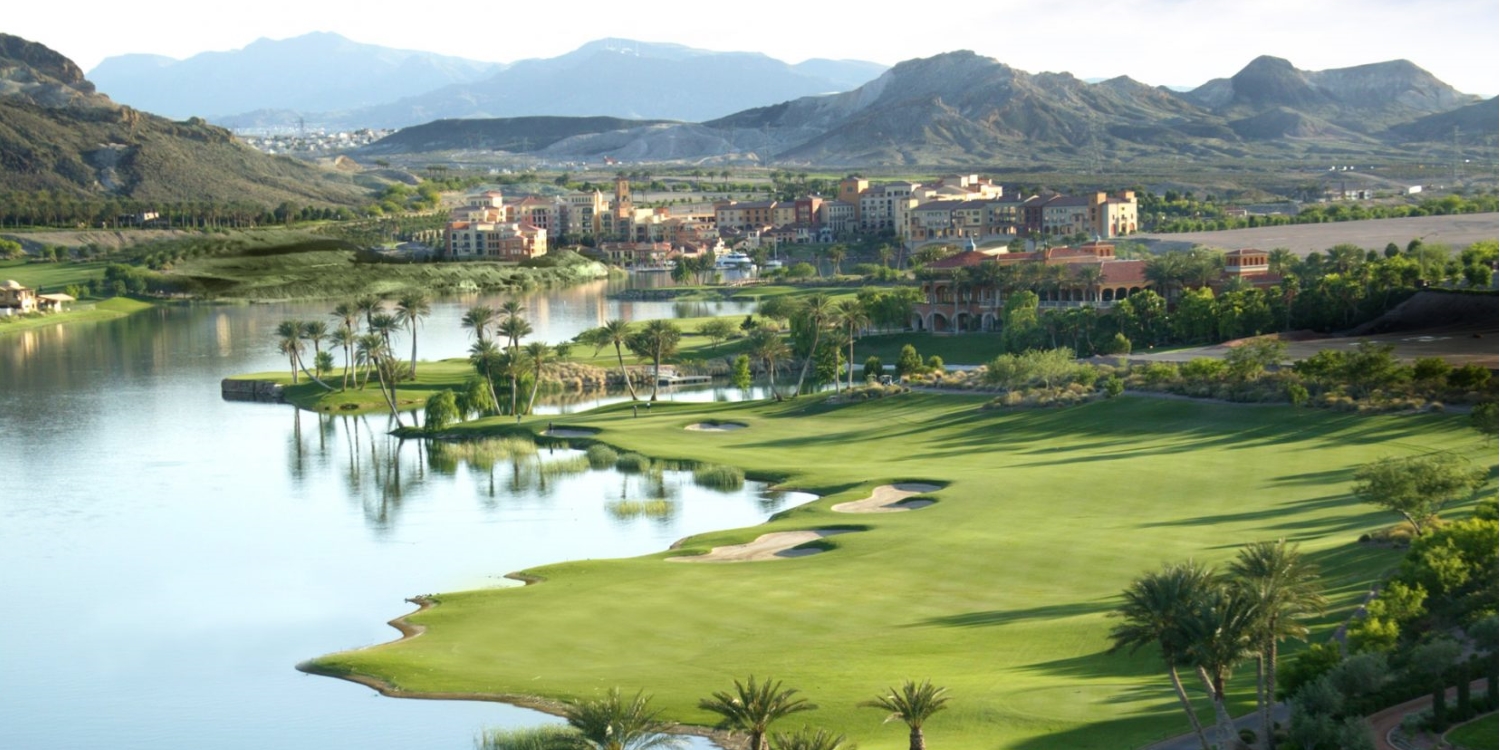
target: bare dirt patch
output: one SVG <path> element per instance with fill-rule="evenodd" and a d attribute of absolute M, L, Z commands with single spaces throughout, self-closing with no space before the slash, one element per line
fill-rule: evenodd
<path fill-rule="evenodd" d="M 907 498 L 924 493 L 937 491 L 942 488 L 936 485 L 917 483 L 901 483 L 892 485 L 883 485 L 875 488 L 870 497 L 860 500 L 837 504 L 831 507 L 834 512 L 855 513 L 871 513 L 900 512 L 918 509 L 933 504 L 931 500 L 907 500 Z"/>
<path fill-rule="evenodd" d="M 1224 249 L 1255 248 L 1266 250 L 1284 247 L 1301 256 L 1314 252 L 1322 252 L 1335 245 L 1347 243 L 1370 249 L 1380 249 L 1393 242 L 1404 248 L 1413 239 L 1421 239 L 1424 244 L 1442 243 L 1451 245 L 1457 250 L 1482 240 L 1495 240 L 1500 234 L 1500 213 L 1483 213 L 1399 218 L 1253 228 L 1206 232 L 1136 235 L 1124 239 L 1145 241 L 1156 249 L 1185 248 L 1200 244 Z"/>
<path fill-rule="evenodd" d="M 851 532 L 855 529 L 817 529 L 809 530 L 771 533 L 762 535 L 750 543 L 713 548 L 708 554 L 667 558 L 669 562 L 731 562 L 760 561 L 784 558 L 803 557 L 819 553 L 823 550 L 813 548 L 792 549 L 799 546 L 825 537 Z"/>
<path fill-rule="evenodd" d="M 728 432 L 735 431 L 747 428 L 746 424 L 729 422 L 719 423 L 712 423 L 704 422 L 688 425 L 685 429 L 691 431 L 714 432 Z"/>

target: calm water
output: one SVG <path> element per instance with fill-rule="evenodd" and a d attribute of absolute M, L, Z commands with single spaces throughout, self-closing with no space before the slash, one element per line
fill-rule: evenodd
<path fill-rule="evenodd" d="M 526 462 L 474 466 L 430 461 L 425 445 L 388 440 L 385 418 L 300 414 L 289 407 L 221 401 L 217 381 L 228 374 L 281 368 L 270 329 L 283 317 L 324 317 L 329 304 L 162 308 L 113 323 L 41 330 L 0 339 L 0 597 L 7 609 L 0 626 L 0 748 L 317 748 L 467 748 L 482 727 L 532 725 L 556 719 L 501 704 L 387 699 L 353 683 L 299 674 L 292 665 L 311 656 L 393 639 L 385 621 L 410 610 L 406 596 L 501 584 L 505 573 L 553 560 L 645 554 L 698 531 L 752 524 L 808 496 L 765 494 L 759 487 L 728 495 L 697 488 L 680 476 L 666 475 L 660 488 L 607 471 L 552 477 Z M 525 299 L 538 339 L 559 342 L 607 318 L 746 313 L 747 305 L 608 302 L 597 285 Z M 458 318 L 478 298 L 440 302 L 420 335 L 423 358 L 461 356 L 469 344 Z M 663 495 L 678 501 L 671 519 L 618 520 L 605 511 L 610 500 Z"/>

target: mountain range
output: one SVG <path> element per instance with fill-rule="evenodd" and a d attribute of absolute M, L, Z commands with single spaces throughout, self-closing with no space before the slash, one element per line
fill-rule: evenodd
<path fill-rule="evenodd" d="M 147 201 L 212 201 L 276 205 L 286 200 L 300 204 L 351 204 L 367 193 L 349 175 L 319 168 L 291 158 L 266 156 L 237 142 L 229 131 L 198 119 L 176 122 L 116 103 L 98 92 L 75 63 L 45 46 L 15 36 L 0 34 L 0 190 L 49 190 L 60 196 L 125 197 Z"/>
<path fill-rule="evenodd" d="M 542 116 L 597 116 L 698 121 L 791 98 L 849 90 L 878 76 L 886 66 L 862 61 L 813 59 L 792 66 L 759 53 L 709 51 L 678 45 L 619 39 L 600 39 L 557 57 L 496 64 L 360 44 L 333 33 L 315 33 L 284 40 L 262 39 L 240 50 L 203 53 L 181 61 L 150 55 L 111 56 L 89 73 L 97 84 L 125 104 L 179 118 L 199 116 L 230 128 L 283 127 L 299 123 L 334 129 L 403 127 L 446 118 Z"/>
<path fill-rule="evenodd" d="M 1452 142 L 1454 124 L 1476 142 L 1492 141 L 1499 122 L 1496 103 L 1457 91 L 1405 59 L 1325 71 L 1302 71 L 1281 58 L 1259 57 L 1231 78 L 1213 80 L 1186 92 L 1147 85 L 1123 76 L 1090 84 L 1066 73 L 1028 73 L 966 50 L 901 62 L 872 81 L 847 92 L 798 98 L 696 123 L 639 123 L 627 128 L 567 136 L 548 144 L 536 137 L 525 150 L 549 160 L 596 160 L 607 156 L 628 161 L 705 160 L 836 166 L 927 165 L 1016 165 L 1132 159 L 1153 156 L 1220 158 L 1255 156 L 1283 159 L 1307 154 L 1410 153 L 1410 141 Z M 485 126 L 465 123 L 465 142 L 425 133 L 426 151 L 471 148 Z M 496 129 L 514 128 L 513 124 L 494 120 Z M 371 147 L 390 151 L 388 142 Z"/>

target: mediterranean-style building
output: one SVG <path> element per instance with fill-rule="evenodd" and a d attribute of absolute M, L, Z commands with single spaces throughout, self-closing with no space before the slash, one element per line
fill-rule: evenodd
<path fill-rule="evenodd" d="M 1145 275 L 1145 261 L 1115 259 L 1115 245 L 1096 241 L 1073 247 L 1061 247 L 1029 252 L 980 251 L 972 248 L 925 266 L 934 275 L 921 283 L 925 301 L 914 307 L 911 328 L 920 331 L 944 332 L 997 331 L 1004 311 L 1005 289 L 1028 280 L 1042 288 L 1038 293 L 1040 308 L 1105 307 L 1151 286 Z"/>

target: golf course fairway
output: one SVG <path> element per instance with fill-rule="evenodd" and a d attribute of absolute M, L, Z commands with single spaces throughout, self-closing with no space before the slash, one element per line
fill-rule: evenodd
<path fill-rule="evenodd" d="M 751 675 L 782 680 L 821 707 L 773 726 L 784 732 L 806 724 L 842 732 L 867 750 L 906 748 L 907 728 L 857 704 L 906 679 L 929 679 L 950 691 L 950 707 L 926 723 L 928 746 L 948 750 L 1129 748 L 1190 731 L 1157 656 L 1149 653 L 1107 655 L 1110 613 L 1130 580 L 1169 561 L 1225 562 L 1247 543 L 1286 537 L 1319 566 L 1332 607 L 1313 627 L 1313 638 L 1323 641 L 1402 552 L 1357 543 L 1359 534 L 1395 523 L 1397 517 L 1355 500 L 1349 492 L 1356 466 L 1385 456 L 1453 449 L 1484 467 L 1493 464 L 1493 449 L 1457 415 L 1374 416 L 1277 406 L 1246 406 L 1125 396 L 1080 407 L 1025 411 L 981 410 L 981 397 L 908 394 L 845 405 L 815 396 L 782 403 L 656 404 L 650 415 L 631 419 L 629 403 L 567 417 L 566 428 L 598 428 L 597 441 L 652 456 L 732 465 L 822 497 L 759 526 L 698 535 L 672 550 L 633 559 L 564 562 L 525 571 L 542 582 L 527 587 L 438 594 L 435 605 L 411 617 L 421 636 L 317 659 L 302 666 L 324 674 L 366 677 L 399 694 L 522 696 L 553 700 L 595 697 L 614 686 L 649 693 L 668 719 L 710 726 L 716 717 L 697 708 L 698 700 Z M 708 565 L 665 564 L 664 558 L 749 542 L 766 533 L 814 529 L 856 529 L 814 542 L 825 552 L 798 557 Z M 870 497 L 875 487 L 895 483 L 937 484 L 933 504 L 912 512 L 837 514 L 831 506 Z M 1232 711 L 1245 714 L 1253 703 L 1254 664 L 1246 661 L 1233 680 Z M 705 422 L 743 424 L 745 428 L 709 435 L 683 428 Z M 477 436 L 506 424 L 502 418 L 464 425 Z M 1207 723 L 1209 702 L 1190 684 Z M 545 430 L 545 416 L 522 424 Z"/>

